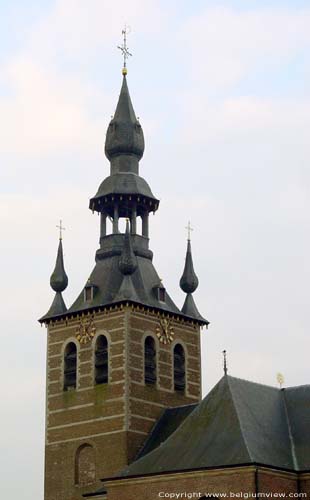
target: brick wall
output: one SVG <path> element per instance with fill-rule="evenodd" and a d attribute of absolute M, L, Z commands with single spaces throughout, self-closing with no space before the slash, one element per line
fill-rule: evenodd
<path fill-rule="evenodd" d="M 93 340 L 85 344 L 79 344 L 75 335 L 80 319 L 73 319 L 54 323 L 48 327 L 46 438 L 45 481 L 45 500 L 81 500 L 81 493 L 95 489 L 101 484 L 98 479 L 110 476 L 119 471 L 134 459 L 165 407 L 192 403 L 201 399 L 200 359 L 200 330 L 198 326 L 190 323 L 181 323 L 171 318 L 175 339 L 172 345 L 161 344 L 156 335 L 156 328 L 160 322 L 158 316 L 154 313 L 128 306 L 121 309 L 97 313 L 94 318 L 96 329 L 96 335 Z M 87 444 L 93 447 L 94 453 L 90 452 L 88 456 L 95 456 L 96 482 L 91 485 L 82 487 L 76 483 L 76 454 L 80 447 Z M 100 333 L 107 336 L 109 347 L 109 384 L 94 385 L 94 349 L 96 338 Z M 176 341 L 181 342 L 186 352 L 187 376 L 186 390 L 184 394 L 175 392 L 173 385 L 173 368 L 172 349 Z M 147 335 L 152 335 L 155 340 L 157 348 L 157 383 L 155 387 L 144 385 L 144 340 Z M 73 390 L 63 391 L 64 348 L 69 341 L 77 345 L 77 387 Z"/>
<path fill-rule="evenodd" d="M 140 478 L 124 479 L 116 481 L 108 481 L 105 483 L 108 493 L 107 500 L 135 500 L 138 498 L 145 500 L 160 500 L 160 498 L 165 498 L 163 494 L 172 494 L 183 493 L 183 497 L 178 498 L 191 498 L 185 495 L 191 494 L 193 498 L 199 498 L 198 494 L 203 495 L 207 494 L 215 496 L 222 493 L 228 494 L 232 493 L 231 498 L 241 498 L 240 493 L 255 494 L 258 485 L 258 492 L 272 493 L 296 493 L 298 490 L 298 485 L 297 474 L 277 471 L 265 468 L 258 468 L 257 472 L 254 466 L 245 467 L 218 469 L 205 471 L 187 472 L 175 474 L 158 475 L 149 477 Z"/>

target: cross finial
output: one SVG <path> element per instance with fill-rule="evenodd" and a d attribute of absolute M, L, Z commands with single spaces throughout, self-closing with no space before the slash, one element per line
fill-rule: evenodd
<path fill-rule="evenodd" d="M 224 350 L 222 351 L 223 357 L 223 363 L 224 375 L 227 375 L 227 365 L 226 350 Z"/>
<path fill-rule="evenodd" d="M 118 46 L 118 49 L 120 49 L 122 53 L 123 57 L 123 67 L 122 74 L 125 76 L 127 73 L 126 60 L 132 55 L 129 51 L 127 45 L 127 36 L 130 32 L 131 30 L 129 26 L 125 25 L 123 31 L 122 29 L 123 40 L 123 44 L 120 46 Z"/>
<path fill-rule="evenodd" d="M 188 234 L 188 241 L 192 240 L 191 239 L 191 232 L 193 231 L 193 227 L 192 229 L 190 221 L 188 221 L 188 225 L 184 228 L 187 230 Z"/>
<path fill-rule="evenodd" d="M 62 240 L 62 231 L 66 229 L 66 227 L 65 229 L 62 225 L 62 220 L 60 220 L 59 225 L 56 225 L 56 226 L 59 230 L 59 239 Z"/>

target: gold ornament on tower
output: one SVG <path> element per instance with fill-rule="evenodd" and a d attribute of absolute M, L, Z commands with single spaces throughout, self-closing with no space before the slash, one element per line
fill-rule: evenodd
<path fill-rule="evenodd" d="M 96 333 L 96 328 L 94 323 L 93 318 L 85 318 L 83 319 L 82 319 L 77 327 L 76 332 L 76 337 L 80 344 L 85 344 L 89 342 L 94 336 Z"/>
<path fill-rule="evenodd" d="M 160 320 L 160 324 L 156 329 L 156 334 L 160 342 L 164 343 L 162 344 L 167 344 L 172 342 L 174 338 L 174 331 L 173 327 L 168 319 L 164 318 Z"/>

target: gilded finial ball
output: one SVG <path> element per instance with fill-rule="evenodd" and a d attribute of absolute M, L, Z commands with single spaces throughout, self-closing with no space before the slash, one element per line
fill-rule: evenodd
<path fill-rule="evenodd" d="M 122 75 L 125 76 L 127 75 L 127 68 L 125 67 L 123 67 L 122 71 Z"/>

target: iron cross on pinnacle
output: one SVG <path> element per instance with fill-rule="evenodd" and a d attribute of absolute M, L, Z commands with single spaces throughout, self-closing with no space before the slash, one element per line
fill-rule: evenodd
<path fill-rule="evenodd" d="M 130 32 L 131 30 L 129 26 L 125 25 L 124 29 L 122 30 L 123 40 L 123 44 L 120 46 L 118 46 L 118 49 L 120 49 L 122 53 L 124 59 L 123 66 L 122 74 L 125 76 L 127 74 L 126 61 L 129 57 L 133 55 L 129 52 L 127 45 L 127 36 Z"/>
<path fill-rule="evenodd" d="M 226 350 L 224 350 L 222 351 L 223 357 L 223 363 L 224 375 L 227 375 L 228 370 L 227 369 L 227 354 Z"/>
<path fill-rule="evenodd" d="M 188 225 L 184 228 L 187 230 L 188 234 L 188 239 L 190 242 L 191 238 L 191 232 L 193 231 L 193 227 L 192 229 L 190 221 L 188 221 Z"/>
<path fill-rule="evenodd" d="M 66 229 L 66 227 L 65 229 L 62 225 L 62 221 L 61 219 L 59 225 L 56 225 L 56 226 L 59 230 L 59 239 L 62 240 L 62 231 Z"/>

